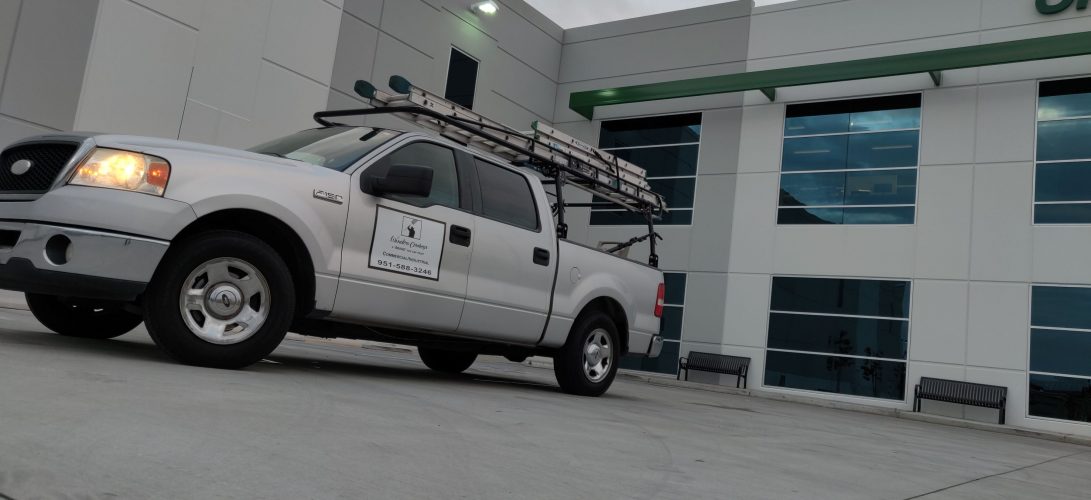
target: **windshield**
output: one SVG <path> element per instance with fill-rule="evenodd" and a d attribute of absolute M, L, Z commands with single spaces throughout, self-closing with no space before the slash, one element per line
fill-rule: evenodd
<path fill-rule="evenodd" d="M 306 130 L 250 148 L 248 151 L 279 157 L 293 159 L 336 170 L 343 171 L 377 147 L 401 133 L 397 131 L 366 127 L 335 126 Z"/>

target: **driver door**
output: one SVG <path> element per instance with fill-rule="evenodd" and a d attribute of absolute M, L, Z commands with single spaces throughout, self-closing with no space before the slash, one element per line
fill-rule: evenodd
<path fill-rule="evenodd" d="M 333 319 L 408 329 L 450 333 L 457 328 L 463 312 L 475 225 L 471 196 L 466 190 L 466 177 L 460 173 L 455 151 L 441 144 L 418 140 L 402 147 L 354 174 L 339 286 L 332 314 Z M 364 192 L 361 181 L 364 176 L 383 177 L 395 166 L 428 167 L 434 172 L 429 196 L 387 194 L 377 196 Z"/>

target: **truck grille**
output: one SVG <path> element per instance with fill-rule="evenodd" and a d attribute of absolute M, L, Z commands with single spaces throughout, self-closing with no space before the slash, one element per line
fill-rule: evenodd
<path fill-rule="evenodd" d="M 15 146 L 0 153 L 0 194 L 39 194 L 47 192 L 63 169 L 78 149 L 79 144 L 66 142 L 52 142 L 50 143 L 35 143 Z M 31 167 L 19 176 L 13 170 L 13 166 L 21 160 L 31 161 Z"/>

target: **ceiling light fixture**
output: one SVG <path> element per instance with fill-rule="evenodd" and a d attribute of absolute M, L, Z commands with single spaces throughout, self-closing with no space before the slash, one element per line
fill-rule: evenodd
<path fill-rule="evenodd" d="M 475 3 L 471 5 L 470 10 L 476 13 L 491 16 L 496 14 L 499 10 L 498 4 L 492 0 L 486 0 Z"/>

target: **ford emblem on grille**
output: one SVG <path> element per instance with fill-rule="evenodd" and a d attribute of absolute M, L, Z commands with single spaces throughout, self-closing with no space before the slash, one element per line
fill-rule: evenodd
<path fill-rule="evenodd" d="M 11 173 L 18 176 L 27 173 L 32 167 L 34 163 L 29 160 L 25 159 L 21 159 L 13 163 L 10 169 Z"/>

